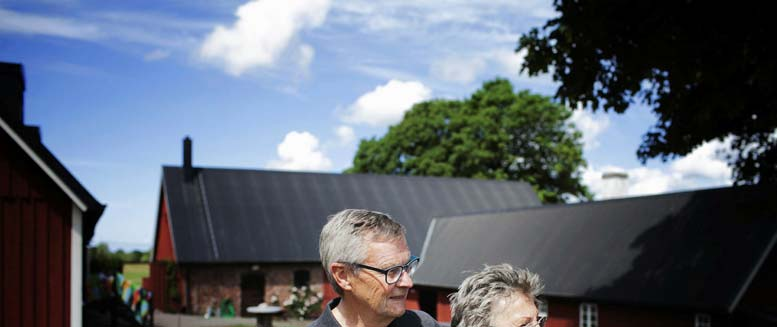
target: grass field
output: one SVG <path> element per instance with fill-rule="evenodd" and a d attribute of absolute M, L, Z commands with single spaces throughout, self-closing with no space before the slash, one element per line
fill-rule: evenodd
<path fill-rule="evenodd" d="M 142 279 L 149 276 L 149 264 L 145 263 L 127 263 L 123 265 L 123 270 L 122 272 L 126 280 L 130 280 L 132 284 L 136 289 L 142 286 Z"/>

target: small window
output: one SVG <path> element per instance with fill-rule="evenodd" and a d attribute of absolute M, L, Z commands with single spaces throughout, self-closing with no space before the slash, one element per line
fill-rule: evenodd
<path fill-rule="evenodd" d="M 298 270 L 294 271 L 294 286 L 296 287 L 309 286 L 310 280 L 310 272 L 307 270 Z"/>
<path fill-rule="evenodd" d="M 696 314 L 695 317 L 695 322 L 694 326 L 697 327 L 711 327 L 711 319 L 710 315 L 706 314 Z"/>
<path fill-rule="evenodd" d="M 596 304 L 588 303 L 583 303 L 580 305 L 579 324 L 580 327 L 598 327 L 598 312 Z"/>

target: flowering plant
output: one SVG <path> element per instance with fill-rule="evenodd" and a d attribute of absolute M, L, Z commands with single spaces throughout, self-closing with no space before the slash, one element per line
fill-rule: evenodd
<path fill-rule="evenodd" d="M 312 318 L 321 312 L 321 304 L 323 300 L 323 294 L 320 292 L 316 293 L 306 285 L 299 288 L 295 287 L 291 287 L 291 295 L 283 302 L 283 306 L 287 314 L 292 317 L 300 319 Z"/>

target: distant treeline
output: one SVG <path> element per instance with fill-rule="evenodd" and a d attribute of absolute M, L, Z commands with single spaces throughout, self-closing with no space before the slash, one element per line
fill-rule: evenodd
<path fill-rule="evenodd" d="M 149 262 L 150 255 L 150 251 L 141 251 L 137 250 L 129 252 L 124 252 L 122 249 L 112 253 L 106 243 L 100 243 L 95 246 L 88 248 L 89 267 L 89 271 L 94 273 L 101 272 L 105 273 L 120 272 L 124 263 L 145 263 Z"/>

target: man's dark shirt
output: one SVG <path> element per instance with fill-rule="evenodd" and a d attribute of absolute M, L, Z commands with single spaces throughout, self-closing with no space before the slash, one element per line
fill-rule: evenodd
<path fill-rule="evenodd" d="M 440 325 L 428 314 L 422 311 L 410 310 L 406 310 L 402 316 L 392 321 L 387 327 L 440 327 Z M 325 309 L 321 316 L 309 325 L 308 327 L 342 327 L 333 315 L 332 310 L 340 303 L 340 298 L 336 298 L 326 305 Z"/>

